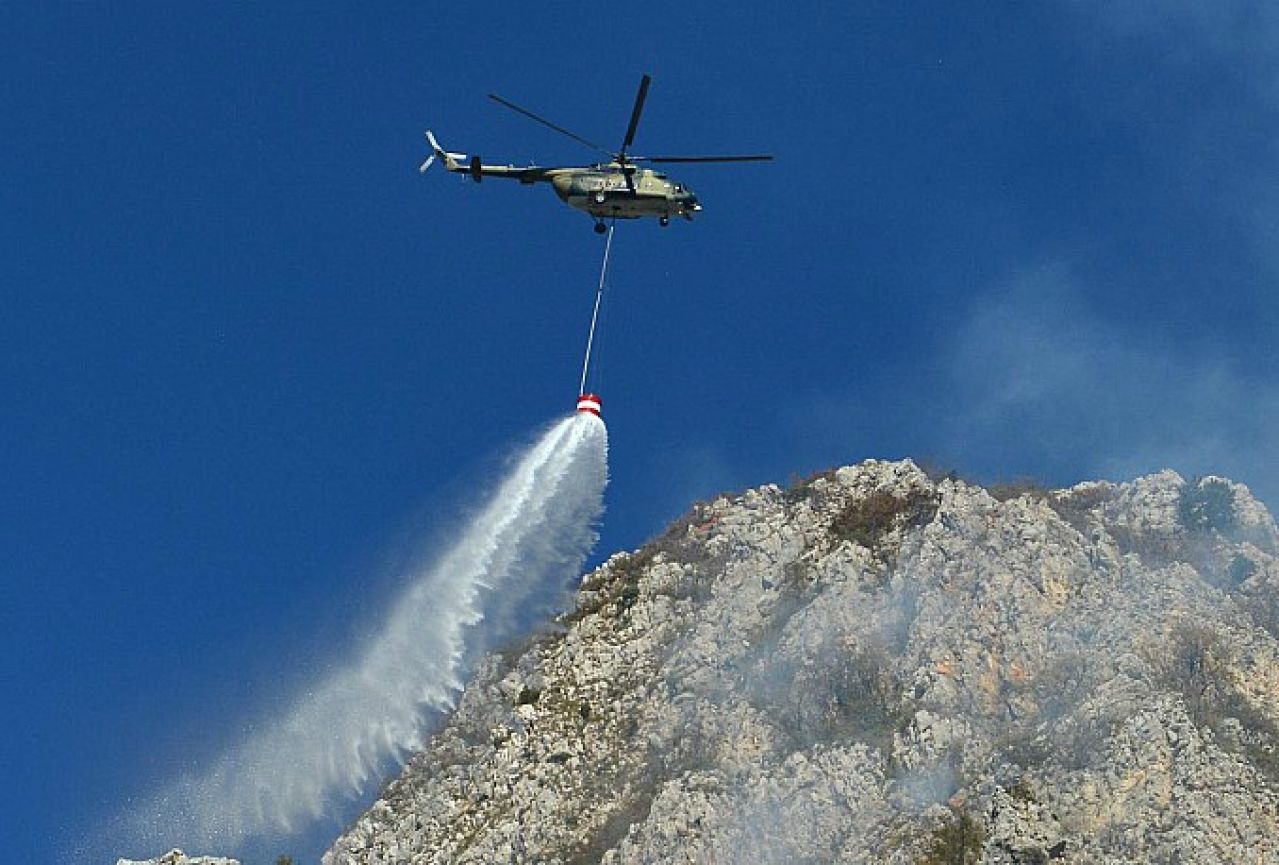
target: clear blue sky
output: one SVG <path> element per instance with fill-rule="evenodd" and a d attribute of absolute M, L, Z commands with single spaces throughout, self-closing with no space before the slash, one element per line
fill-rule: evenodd
<path fill-rule="evenodd" d="M 0 753 L 7 854 L 16 862 L 55 862 L 68 840 L 186 765 L 199 765 L 368 627 L 394 584 L 396 551 L 447 529 L 511 450 L 572 404 L 601 247 L 588 218 L 559 204 L 548 189 L 416 173 L 428 125 L 448 147 L 502 162 L 574 163 L 591 154 L 484 99 L 493 90 L 601 142 L 620 141 L 640 74 L 654 75 L 636 152 L 774 151 L 774 164 L 680 169 L 707 208 L 692 225 L 621 224 L 600 359 L 613 474 L 600 552 L 638 545 L 697 498 L 872 457 L 926 456 L 981 480 L 1123 478 L 1161 467 L 1228 474 L 1279 503 L 1273 443 L 1279 424 L 1279 8 L 1270 2 L 822 3 L 793 8 L 753 1 L 717 4 L 575 5 L 436 5 L 26 3 L 7 10 L 0 50 L 0 591 Z"/>

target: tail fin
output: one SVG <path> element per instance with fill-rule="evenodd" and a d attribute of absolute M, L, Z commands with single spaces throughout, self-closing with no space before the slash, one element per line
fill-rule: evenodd
<path fill-rule="evenodd" d="M 432 149 L 432 153 L 422 164 L 419 169 L 420 172 L 425 172 L 437 158 L 442 159 L 448 171 L 466 171 L 467 169 L 460 164 L 458 160 L 466 160 L 466 154 L 453 153 L 445 151 L 436 140 L 431 131 L 427 130 L 425 136 Z"/>

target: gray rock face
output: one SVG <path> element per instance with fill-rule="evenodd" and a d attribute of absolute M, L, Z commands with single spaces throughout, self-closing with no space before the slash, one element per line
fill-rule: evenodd
<path fill-rule="evenodd" d="M 1088 483 L 1066 490 L 988 490 L 953 479 L 932 480 L 911 462 L 870 462 L 833 471 L 785 491 L 773 485 L 701 505 L 642 550 L 616 555 L 584 579 L 576 607 L 550 634 L 484 662 L 447 723 L 324 858 L 324 863 L 881 863 L 1260 863 L 1279 862 L 1279 538 L 1272 516 L 1240 485 L 1214 477 L 1190 483 L 1168 471 L 1124 484 Z"/>

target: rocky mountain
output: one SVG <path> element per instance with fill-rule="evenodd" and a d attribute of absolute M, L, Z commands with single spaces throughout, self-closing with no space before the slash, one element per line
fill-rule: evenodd
<path fill-rule="evenodd" d="M 1279 533 L 1269 512 L 1241 485 L 1214 476 L 1188 482 L 1170 470 L 1122 484 L 1095 482 L 1055 492 L 1030 486 L 985 489 L 952 476 L 932 477 L 911 462 L 870 462 L 823 474 L 785 490 L 773 485 L 702 504 L 639 552 L 615 555 L 583 580 L 575 609 L 530 643 L 485 660 L 444 726 L 324 857 L 326 865 L 386 863 L 1071 863 L 1279 863 Z"/>

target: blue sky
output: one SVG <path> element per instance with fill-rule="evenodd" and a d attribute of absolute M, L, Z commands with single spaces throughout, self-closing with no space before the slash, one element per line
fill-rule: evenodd
<path fill-rule="evenodd" d="M 679 167 L 706 207 L 694 224 L 619 226 L 600 361 L 613 471 L 599 553 L 638 545 L 698 498 L 868 458 L 925 457 L 986 481 L 1032 476 L 1057 484 L 1157 470 L 1227 474 L 1279 502 L 1272 440 L 1279 421 L 1279 150 L 1279 9 L 1265 2 L 1078 3 L 816 3 L 785 13 L 775 3 L 649 4 L 641 8 L 402 5 L 28 4 L 9 10 L 0 61 L 5 179 L 0 189 L 0 655 L 0 765 L 14 861 L 55 862 L 66 844 L 185 766 L 199 766 L 349 648 L 387 603 L 402 551 L 449 532 L 515 448 L 572 405 L 601 247 L 588 218 L 559 204 L 548 189 L 417 173 L 428 125 L 446 146 L 497 161 L 573 164 L 591 154 L 484 99 L 495 91 L 598 141 L 620 141 L 640 74 L 654 75 L 636 152 L 774 151 L 772 165 Z M 274 852 L 315 853 L 315 839 L 271 839 Z"/>

